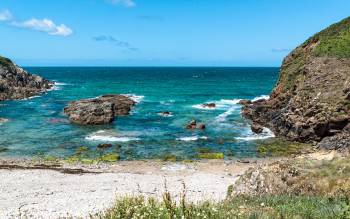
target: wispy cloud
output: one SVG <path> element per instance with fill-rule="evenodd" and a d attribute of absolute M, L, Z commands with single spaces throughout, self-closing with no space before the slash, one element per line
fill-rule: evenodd
<path fill-rule="evenodd" d="M 136 51 L 139 49 L 137 48 L 132 46 L 129 42 L 123 41 L 116 39 L 112 36 L 102 35 L 94 37 L 92 39 L 97 42 L 107 42 L 111 43 L 116 46 L 127 49 L 132 51 Z"/>
<path fill-rule="evenodd" d="M 71 35 L 73 32 L 73 30 L 64 24 L 57 25 L 55 22 L 51 20 L 46 18 L 42 19 L 33 18 L 28 20 L 22 21 L 16 21 L 9 10 L 3 10 L 0 14 L 0 21 L 6 22 L 8 24 L 15 27 L 27 29 L 34 30 L 47 33 L 50 35 L 62 36 L 65 37 Z"/>
<path fill-rule="evenodd" d="M 6 9 L 7 10 L 1 10 L 0 13 L 0 21 L 9 21 L 13 19 L 13 17 L 10 11 Z"/>
<path fill-rule="evenodd" d="M 116 5 L 120 5 L 131 8 L 131 7 L 135 7 L 136 5 L 136 3 L 132 0 L 106 0 L 110 3 Z"/>
<path fill-rule="evenodd" d="M 284 48 L 274 48 L 270 50 L 273 52 L 290 52 L 291 50 L 292 49 Z"/>

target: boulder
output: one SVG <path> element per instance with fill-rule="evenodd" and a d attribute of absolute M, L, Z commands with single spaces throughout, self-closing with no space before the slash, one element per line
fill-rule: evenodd
<path fill-rule="evenodd" d="M 67 107 L 64 108 L 64 113 L 68 116 L 70 121 L 77 124 L 86 125 L 90 125 L 107 124 L 113 122 L 116 116 L 124 115 L 128 115 L 131 109 L 135 104 L 135 101 L 128 97 L 123 95 L 116 95 L 112 94 L 110 95 L 104 95 L 100 97 L 91 99 L 86 99 L 70 102 Z"/>
<path fill-rule="evenodd" d="M 202 124 L 199 124 L 197 128 L 202 130 L 206 129 L 206 125 L 204 123 L 200 123 Z"/>

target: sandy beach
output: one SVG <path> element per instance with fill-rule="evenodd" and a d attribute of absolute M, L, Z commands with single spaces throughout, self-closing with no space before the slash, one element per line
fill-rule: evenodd
<path fill-rule="evenodd" d="M 204 200 L 218 201 L 225 198 L 228 186 L 234 183 L 238 176 L 250 167 L 264 161 L 253 161 L 249 163 L 236 161 L 205 161 L 189 163 L 178 163 L 154 161 L 124 161 L 111 165 L 103 164 L 86 166 L 82 165 L 53 165 L 33 164 L 29 161 L 12 161 L 1 161 L 0 178 L 0 218 L 19 218 L 23 217 L 36 218 L 60 218 L 64 217 L 85 218 L 112 206 L 117 197 L 139 195 L 160 198 L 165 190 L 165 183 L 169 192 L 179 198 L 183 191 L 183 183 L 186 187 L 186 196 L 188 201 L 197 202 Z"/>

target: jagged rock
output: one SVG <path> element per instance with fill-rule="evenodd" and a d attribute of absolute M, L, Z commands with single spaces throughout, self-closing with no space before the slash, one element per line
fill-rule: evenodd
<path fill-rule="evenodd" d="M 322 141 L 317 144 L 317 147 L 318 149 L 335 150 L 341 151 L 343 153 L 349 153 L 350 151 L 350 133 L 348 132 L 346 133 L 341 133 L 336 135 L 323 138 Z"/>
<path fill-rule="evenodd" d="M 327 137 L 340 134 L 349 123 L 350 119 L 350 103 L 349 99 L 350 77 L 350 47 L 333 45 L 341 45 L 346 42 L 337 42 L 348 39 L 344 35 L 350 27 L 350 17 L 340 22 L 335 24 L 313 36 L 300 46 L 291 52 L 284 60 L 281 68 L 279 80 L 276 86 L 273 90 L 269 100 L 263 100 L 249 104 L 245 104 L 242 110 L 242 115 L 256 123 L 269 128 L 278 136 L 284 136 L 291 140 L 303 142 L 318 142 Z M 337 141 L 337 138 L 332 139 Z"/>
<path fill-rule="evenodd" d="M 42 77 L 30 74 L 21 68 L 16 65 L 9 59 L 0 56 L 0 101 L 18 99 L 23 99 L 40 94 L 48 90 L 53 87 L 54 83 L 42 78 Z"/>
<path fill-rule="evenodd" d="M 123 115 L 128 115 L 131 109 L 135 104 L 135 101 L 128 97 L 123 95 L 115 95 L 105 95 L 97 98 L 91 99 L 86 99 L 70 102 L 67 107 L 64 108 L 64 113 L 68 116 L 70 121 L 74 123 L 85 125 L 89 125 L 106 124 L 113 122 L 116 116 Z"/>
<path fill-rule="evenodd" d="M 239 104 L 242 105 L 247 105 L 252 103 L 252 101 L 251 100 L 243 99 L 239 101 Z"/>
<path fill-rule="evenodd" d="M 252 133 L 253 132 L 257 134 L 259 134 L 263 132 L 263 126 L 260 125 L 256 123 L 253 123 L 251 126 Z"/>

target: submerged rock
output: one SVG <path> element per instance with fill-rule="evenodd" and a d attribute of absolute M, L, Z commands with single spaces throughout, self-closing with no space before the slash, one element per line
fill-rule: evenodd
<path fill-rule="evenodd" d="M 124 115 L 128 115 L 132 107 L 137 103 L 129 97 L 122 95 L 113 95 L 104 95 L 100 97 L 92 99 L 86 99 L 70 102 L 67 107 L 64 108 L 64 112 L 69 118 L 71 122 L 83 125 L 88 125 L 107 124 L 113 122 L 116 116 Z"/>
<path fill-rule="evenodd" d="M 349 123 L 350 119 L 350 102 L 349 98 L 350 84 L 350 48 L 348 44 L 350 24 L 350 17 L 316 34 L 294 50 L 284 59 L 281 69 L 278 83 L 273 90 L 269 100 L 263 100 L 254 102 L 250 104 L 243 104 L 242 115 L 255 123 L 270 128 L 277 136 L 284 136 L 291 140 L 303 142 L 319 142 L 325 138 L 333 141 L 338 142 L 340 138 L 330 136 L 340 136 L 350 141 L 347 135 L 340 135 Z"/>
<path fill-rule="evenodd" d="M 16 65 L 9 59 L 0 56 L 0 101 L 18 99 L 23 99 L 31 97 L 42 93 L 48 90 L 53 87 L 54 83 L 47 80 L 39 76 L 30 74 L 21 68 Z"/>

